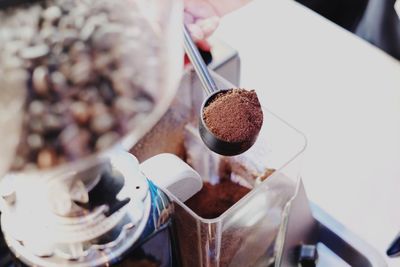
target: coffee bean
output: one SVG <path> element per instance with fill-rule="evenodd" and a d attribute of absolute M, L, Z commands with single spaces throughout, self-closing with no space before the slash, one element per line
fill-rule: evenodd
<path fill-rule="evenodd" d="M 48 72 L 47 68 L 40 66 L 35 69 L 33 73 L 33 84 L 35 92 L 39 95 L 45 95 L 48 91 Z"/>
<path fill-rule="evenodd" d="M 52 89 L 57 92 L 60 93 L 65 90 L 67 85 L 66 82 L 65 76 L 60 72 L 58 71 L 56 71 L 52 73 L 50 78 L 52 85 Z"/>
<path fill-rule="evenodd" d="M 52 132 L 55 131 L 60 131 L 63 127 L 63 122 L 61 116 L 58 116 L 54 114 L 45 114 L 43 118 L 43 125 L 45 130 L 48 131 Z"/>
<path fill-rule="evenodd" d="M 30 60 L 40 58 L 45 56 L 48 55 L 49 51 L 49 47 L 47 45 L 43 44 L 41 45 L 34 46 L 23 48 L 25 49 L 21 50 L 20 55 L 22 59 L 26 59 Z"/>
<path fill-rule="evenodd" d="M 97 102 L 90 106 L 90 113 L 92 117 L 100 115 L 107 112 L 108 110 L 107 106 L 103 103 L 99 102 Z"/>
<path fill-rule="evenodd" d="M 92 41 L 95 48 L 100 50 L 107 51 L 113 48 L 115 42 L 121 42 L 121 40 L 119 40 L 124 32 L 125 30 L 123 26 L 115 23 L 108 23 L 102 27 L 97 31 L 93 35 Z"/>
<path fill-rule="evenodd" d="M 39 149 L 43 146 L 44 143 L 42 137 L 40 135 L 36 134 L 32 134 L 28 136 L 27 141 L 28 144 L 30 148 L 34 150 Z"/>
<path fill-rule="evenodd" d="M 97 27 L 100 25 L 105 24 L 108 22 L 107 16 L 104 14 L 100 14 L 98 15 L 92 16 L 87 20 L 85 24 L 81 30 L 80 35 L 81 40 L 87 41 L 92 35 L 96 28 Z"/>
<path fill-rule="evenodd" d="M 90 124 L 90 129 L 97 134 L 102 134 L 108 131 L 113 127 L 115 122 L 113 116 L 112 116 L 108 113 L 102 113 L 92 118 Z"/>
<path fill-rule="evenodd" d="M 83 125 L 87 123 L 89 121 L 90 117 L 90 112 L 88 107 L 85 103 L 81 101 L 76 101 L 78 102 L 73 102 L 70 107 L 71 112 L 76 122 Z"/>
<path fill-rule="evenodd" d="M 44 23 L 42 28 L 40 31 L 39 36 L 44 40 L 48 42 L 51 41 L 51 42 L 58 41 L 59 41 L 60 38 L 58 34 L 55 34 L 55 30 L 51 23 Z"/>
<path fill-rule="evenodd" d="M 61 144 L 64 146 L 67 146 L 71 139 L 72 139 L 77 135 L 79 134 L 79 128 L 76 124 L 72 124 L 70 125 L 69 125 L 61 132 L 60 137 Z"/>
<path fill-rule="evenodd" d="M 117 97 L 117 98 L 114 103 L 114 106 L 115 110 L 124 115 L 130 116 L 136 112 L 137 112 L 137 108 L 136 103 L 133 99 L 126 97 Z"/>
<path fill-rule="evenodd" d="M 46 149 L 42 149 L 38 154 L 37 159 L 37 164 L 40 169 L 50 168 L 51 167 L 56 165 L 57 161 L 57 156 L 54 150 L 47 148 Z"/>
<path fill-rule="evenodd" d="M 115 97 L 115 93 L 110 84 L 109 83 L 104 81 L 100 84 L 98 89 L 100 94 L 101 95 L 103 99 L 106 104 L 111 104 L 113 100 Z"/>
<path fill-rule="evenodd" d="M 94 57 L 94 62 L 93 64 L 94 68 L 104 74 L 107 73 L 109 67 L 112 63 L 114 59 L 108 53 L 106 54 L 102 54 L 96 55 L 95 59 Z"/>
<path fill-rule="evenodd" d="M 92 70 L 91 63 L 89 59 L 82 59 L 72 66 L 71 73 L 71 79 L 74 84 L 79 85 L 83 85 L 88 83 L 90 79 L 91 71 Z"/>
<path fill-rule="evenodd" d="M 34 101 L 33 101 L 29 104 L 29 108 L 28 111 L 30 115 L 35 116 L 41 116 L 45 113 L 46 109 L 46 108 L 45 104 L 42 101 L 36 100 Z"/>
<path fill-rule="evenodd" d="M 62 16 L 59 21 L 58 25 L 58 29 L 60 29 L 62 31 L 68 29 L 74 28 L 75 22 L 75 18 L 67 16 Z M 65 11 L 68 12 L 70 11 Z"/>
<path fill-rule="evenodd" d="M 62 118 L 68 115 L 69 108 L 71 104 L 70 105 L 70 101 L 65 100 L 56 103 L 51 106 L 49 110 L 50 110 L 50 113 Z"/>
<path fill-rule="evenodd" d="M 95 147 L 96 151 L 101 151 L 109 147 L 114 144 L 119 140 L 120 136 L 117 132 L 113 132 L 113 131 L 104 134 L 100 136 L 96 142 Z"/>
<path fill-rule="evenodd" d="M 52 6 L 43 11 L 43 17 L 44 19 L 49 21 L 52 22 L 60 18 L 62 14 L 62 13 L 61 9 L 57 6 Z"/>
<path fill-rule="evenodd" d="M 132 92 L 129 77 L 127 77 L 121 72 L 114 72 L 111 78 L 112 80 L 112 85 L 115 91 L 118 95 L 125 96 L 131 96 Z"/>
<path fill-rule="evenodd" d="M 79 57 L 81 55 L 86 55 L 87 53 L 87 47 L 84 42 L 80 41 L 77 41 L 72 45 L 70 49 L 69 54 L 70 57 L 75 59 Z"/>
<path fill-rule="evenodd" d="M 69 29 L 62 32 L 62 39 L 61 41 L 64 47 L 68 47 L 70 46 L 79 40 L 78 32 L 75 30 L 69 30 Z"/>
<path fill-rule="evenodd" d="M 29 130 L 30 130 L 34 133 L 42 134 L 44 133 L 45 129 L 43 122 L 41 119 L 42 118 L 30 118 L 29 122 L 28 123 Z"/>
<path fill-rule="evenodd" d="M 79 100 L 80 100 L 87 103 L 95 103 L 101 105 L 105 110 L 105 106 L 102 104 L 98 102 L 101 101 L 101 97 L 99 93 L 96 88 L 92 87 L 92 88 L 84 90 L 78 90 L 78 96 Z M 97 113 L 92 109 L 96 108 L 95 107 L 90 110 L 92 110 L 91 113 Z"/>
<path fill-rule="evenodd" d="M 59 70 L 64 77 L 70 77 L 71 73 L 71 68 L 70 61 L 68 60 L 66 61 L 61 63 L 59 67 Z"/>
<path fill-rule="evenodd" d="M 77 16 L 75 19 L 74 24 L 75 28 L 80 29 L 84 26 L 85 20 L 86 19 L 82 16 Z"/>
<path fill-rule="evenodd" d="M 90 150 L 89 143 L 91 134 L 88 131 L 83 129 L 79 129 L 76 125 L 69 125 L 61 134 L 61 143 L 65 153 L 68 158 L 73 159 L 80 158 L 89 154 Z"/>

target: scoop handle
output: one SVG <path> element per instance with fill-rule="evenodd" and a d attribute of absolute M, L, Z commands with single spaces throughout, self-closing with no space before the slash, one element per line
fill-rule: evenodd
<path fill-rule="evenodd" d="M 184 44 L 185 50 L 202 84 L 208 95 L 209 95 L 219 90 L 218 89 L 211 75 L 208 70 L 208 69 L 197 48 L 189 33 L 185 25 L 184 27 Z"/>

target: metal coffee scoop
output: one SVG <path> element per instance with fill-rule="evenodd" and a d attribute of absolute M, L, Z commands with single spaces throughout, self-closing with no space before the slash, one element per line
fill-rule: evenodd
<path fill-rule="evenodd" d="M 232 156 L 240 154 L 246 151 L 253 145 L 257 138 L 257 134 L 249 140 L 237 142 L 229 142 L 218 138 L 210 131 L 205 122 L 203 116 L 205 107 L 217 97 L 218 95 L 226 93 L 233 89 L 218 89 L 218 88 L 209 72 L 207 67 L 200 54 L 186 27 L 184 27 L 184 44 L 186 52 L 202 84 L 203 88 L 207 92 L 207 97 L 202 104 L 200 112 L 199 129 L 200 135 L 203 141 L 209 149 L 221 155 L 228 156 Z"/>

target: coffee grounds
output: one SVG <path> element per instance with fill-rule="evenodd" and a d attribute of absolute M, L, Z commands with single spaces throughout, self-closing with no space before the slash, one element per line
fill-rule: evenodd
<path fill-rule="evenodd" d="M 242 89 L 233 89 L 216 96 L 204 109 L 203 118 L 209 130 L 219 139 L 229 142 L 239 142 L 251 140 L 258 135 L 263 123 L 263 115 L 260 103 L 254 90 L 249 91 Z"/>
<path fill-rule="evenodd" d="M 205 182 L 202 189 L 195 195 L 185 202 L 186 205 L 202 218 L 210 219 L 219 217 L 221 215 L 249 192 L 251 192 L 249 188 L 244 187 L 229 180 L 224 180 L 219 183 L 215 185 Z"/>

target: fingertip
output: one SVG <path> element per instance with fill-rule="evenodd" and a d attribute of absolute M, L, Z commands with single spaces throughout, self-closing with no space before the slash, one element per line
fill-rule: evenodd
<path fill-rule="evenodd" d="M 194 24 L 188 24 L 187 27 L 192 38 L 195 42 L 198 41 L 199 41 L 205 38 L 204 34 L 202 30 L 199 26 L 200 25 Z"/>
<path fill-rule="evenodd" d="M 207 19 L 201 20 L 196 21 L 196 24 L 199 26 L 203 33 L 204 37 L 205 38 L 209 37 L 217 28 L 220 20 L 219 17 L 214 16 Z"/>
<path fill-rule="evenodd" d="M 195 19 L 194 18 L 191 14 L 185 11 L 184 14 L 184 22 L 186 25 L 193 24 Z"/>

